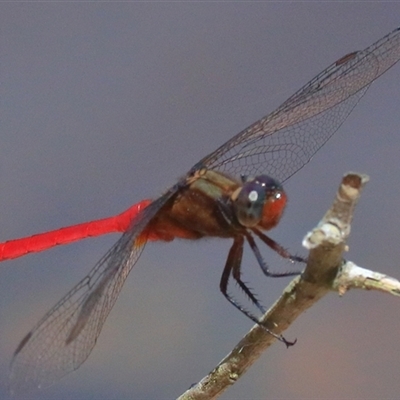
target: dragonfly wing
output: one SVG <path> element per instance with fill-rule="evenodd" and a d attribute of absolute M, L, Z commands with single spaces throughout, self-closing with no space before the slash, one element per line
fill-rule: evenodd
<path fill-rule="evenodd" d="M 152 203 L 139 214 L 133 221 L 129 229 L 94 267 L 87 276 L 83 279 L 42 318 L 33 330 L 28 333 L 18 346 L 11 363 L 10 380 L 10 392 L 23 392 L 34 388 L 47 386 L 79 367 L 87 358 L 93 349 L 105 321 L 114 304 L 129 273 L 139 257 L 147 240 L 147 233 L 145 229 L 149 222 L 177 189 L 173 188 L 171 190 Z"/>
<path fill-rule="evenodd" d="M 305 165 L 317 151 L 336 131 L 355 107 L 372 82 L 397 62 L 400 58 L 400 27 L 366 49 L 346 55 L 334 63 L 318 75 L 282 104 L 277 110 L 248 127 L 194 166 L 193 170 L 205 167 L 227 172 L 234 175 L 254 176 L 261 173 L 266 173 L 283 182 Z"/>

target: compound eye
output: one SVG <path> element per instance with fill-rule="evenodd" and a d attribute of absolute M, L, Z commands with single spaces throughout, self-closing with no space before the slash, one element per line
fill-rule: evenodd
<path fill-rule="evenodd" d="M 266 195 L 265 188 L 259 182 L 255 181 L 248 182 L 242 187 L 234 203 L 234 208 L 236 216 L 240 224 L 248 228 L 256 226 L 261 221 Z"/>

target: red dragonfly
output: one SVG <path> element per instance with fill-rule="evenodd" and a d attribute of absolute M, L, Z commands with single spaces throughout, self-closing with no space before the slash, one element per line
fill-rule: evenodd
<path fill-rule="evenodd" d="M 219 237 L 233 240 L 220 281 L 220 291 L 233 305 L 255 322 L 259 321 L 256 316 L 242 307 L 228 292 L 228 284 L 231 277 L 259 310 L 265 312 L 255 296 L 241 279 L 241 265 L 244 243 L 248 242 L 265 276 L 290 276 L 298 272 L 272 273 L 263 258 L 255 240 L 257 238 L 284 257 L 294 261 L 303 261 L 298 257 L 292 256 L 277 243 L 263 233 L 277 225 L 281 218 L 287 199 L 281 184 L 303 167 L 336 131 L 355 107 L 372 82 L 400 60 L 400 27 L 364 50 L 348 54 L 328 67 L 287 100 L 275 111 L 251 125 L 194 165 L 186 175 L 157 199 L 140 202 L 118 216 L 83 224 L 0 244 L 0 261 L 87 237 L 120 230 L 124 234 L 87 275 L 56 304 L 21 341 L 14 353 L 10 375 L 12 392 L 49 385 L 81 365 L 89 355 L 129 273 L 139 258 L 147 240 L 199 239 L 205 237 Z M 274 336 L 288 344 L 283 338 L 270 332 Z"/>

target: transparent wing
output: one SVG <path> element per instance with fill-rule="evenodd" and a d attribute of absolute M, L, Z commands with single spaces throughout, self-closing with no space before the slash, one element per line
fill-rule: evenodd
<path fill-rule="evenodd" d="M 87 359 L 95 344 L 104 323 L 116 300 L 129 273 L 141 254 L 147 239 L 145 227 L 177 189 L 173 187 L 171 190 L 152 203 L 135 218 L 130 228 L 95 266 L 86 277 L 79 282 L 76 286 L 55 305 L 23 339 L 16 350 L 11 364 L 10 379 L 10 389 L 13 393 L 26 391 L 34 388 L 48 386 L 68 373 L 76 369 Z"/>
<path fill-rule="evenodd" d="M 266 173 L 283 182 L 306 164 L 317 151 L 335 132 L 351 112 L 372 82 L 397 62 L 400 58 L 400 27 L 364 50 L 352 53 L 341 58 L 318 75 L 281 105 L 277 110 L 253 124 L 196 164 L 192 170 L 203 167 L 228 172 L 236 177 L 240 174 L 250 176 Z"/>

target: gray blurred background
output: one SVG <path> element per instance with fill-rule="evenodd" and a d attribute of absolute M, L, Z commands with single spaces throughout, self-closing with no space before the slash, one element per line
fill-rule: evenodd
<path fill-rule="evenodd" d="M 0 242 L 118 213 L 142 199 L 157 196 L 199 160 L 252 122 L 270 112 L 315 75 L 344 54 L 367 47 L 400 24 L 400 3 L 300 3 L 220 2 L 76 3 L 4 3 L 0 5 L 1 99 L 0 194 Z M 230 242 L 221 240 L 196 242 L 150 243 L 132 272 L 90 358 L 80 369 L 46 390 L 26 396 L 32 399 L 173 399 L 213 368 L 253 324 L 223 299 L 218 286 Z M 399 299 L 373 292 L 353 291 L 341 298 L 332 293 L 296 321 L 285 335 L 299 342 L 289 350 L 277 343 L 221 399 L 397 399 L 400 389 L 400 306 Z M 270 235 L 294 253 L 306 255 L 300 243 L 330 205 L 343 172 L 354 169 L 372 176 L 355 215 L 348 258 L 360 265 L 400 278 L 399 216 L 400 178 L 400 64 L 385 74 L 373 86 L 333 139 L 285 186 L 290 199 L 282 224 Z M 7 398 L 8 364 L 19 341 L 46 311 L 83 277 L 118 238 L 117 234 L 76 243 L 0 264 L 0 398 Z M 266 305 L 271 305 L 289 281 L 263 278 L 253 258 L 247 257 L 244 266 L 245 279 L 255 288 Z M 273 263 L 276 258 L 266 249 L 264 256 Z"/>

